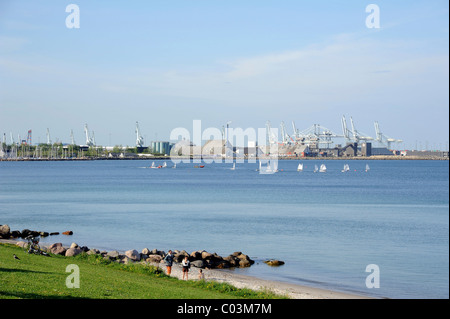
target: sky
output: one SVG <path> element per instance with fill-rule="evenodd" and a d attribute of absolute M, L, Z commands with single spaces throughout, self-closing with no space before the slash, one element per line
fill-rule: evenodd
<path fill-rule="evenodd" d="M 137 120 L 147 146 L 152 140 L 168 140 L 174 128 L 185 128 L 192 133 L 194 120 L 201 120 L 202 130 L 212 127 L 221 129 L 228 121 L 233 128 L 264 128 L 268 120 L 275 129 L 284 121 L 290 135 L 293 120 L 300 132 L 318 124 L 342 135 L 341 118 L 353 119 L 356 129 L 365 135 L 375 137 L 374 121 L 378 121 L 382 133 L 389 137 L 403 140 L 399 147 L 405 149 L 448 149 L 449 121 L 449 19 L 448 2 L 443 0 L 425 1 L 364 1 L 234 0 L 108 1 L 76 0 L 18 1 L 0 0 L 0 134 L 25 139 L 28 129 L 32 129 L 33 143 L 47 142 L 46 131 L 48 127 L 52 141 L 70 142 L 71 129 L 77 144 L 85 144 L 84 124 L 94 131 L 97 145 L 136 145 L 135 124 Z M 79 7 L 79 28 L 67 28 L 66 19 L 72 12 L 65 12 L 70 3 Z M 369 28 L 365 21 L 374 12 L 365 12 L 370 3 L 379 7 L 380 28 Z"/>

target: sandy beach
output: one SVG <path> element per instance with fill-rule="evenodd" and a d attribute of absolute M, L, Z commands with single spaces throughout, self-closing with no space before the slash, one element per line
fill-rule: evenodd
<path fill-rule="evenodd" d="M 215 269 L 203 269 L 205 280 L 213 280 L 218 282 L 222 282 L 230 284 L 238 288 L 248 288 L 254 290 L 269 290 L 277 294 L 286 296 L 291 299 L 373 299 L 366 296 L 354 295 L 346 293 L 310 287 L 282 282 L 278 281 L 266 280 L 255 277 L 229 273 L 231 272 Z M 182 280 L 182 273 L 181 266 L 177 264 L 173 264 L 171 276 Z M 189 273 L 189 280 L 198 280 L 198 269 L 194 267 L 191 267 Z M 165 270 L 164 262 L 159 264 L 153 264 Z"/>
<path fill-rule="evenodd" d="M 280 295 L 286 296 L 291 299 L 372 299 L 370 297 L 322 289 L 283 282 L 263 279 L 251 276 L 235 274 L 225 270 L 215 269 L 203 269 L 204 279 L 230 284 L 238 288 L 246 288 L 254 290 L 268 290 Z M 182 269 L 181 264 L 173 263 L 171 276 L 182 280 Z M 199 268 L 191 267 L 189 271 L 189 280 L 198 280 Z M 0 239 L 0 243 L 14 244 L 24 240 Z M 162 263 L 149 263 L 155 266 L 159 267 L 165 271 L 166 270 L 165 263 L 161 262 Z"/>

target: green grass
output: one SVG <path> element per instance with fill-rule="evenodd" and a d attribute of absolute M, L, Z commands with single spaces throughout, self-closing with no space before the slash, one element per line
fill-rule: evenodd
<path fill-rule="evenodd" d="M 22 248 L 12 245 L 0 244 L 0 299 L 11 298 L 38 299 L 53 298 L 116 299 L 249 299 L 261 299 L 284 298 L 267 291 L 255 291 L 248 289 L 239 289 L 227 284 L 210 281 L 183 281 L 167 276 L 157 267 L 140 264 L 131 264 L 127 265 L 109 262 L 98 256 L 82 254 L 74 257 L 66 257 L 55 255 L 50 257 L 28 254 Z M 71 264 L 79 266 L 80 280 L 80 288 L 67 288 L 65 279 L 73 273 L 66 271 L 66 267 Z M 17 255 L 21 260 L 14 259 L 13 254 Z"/>

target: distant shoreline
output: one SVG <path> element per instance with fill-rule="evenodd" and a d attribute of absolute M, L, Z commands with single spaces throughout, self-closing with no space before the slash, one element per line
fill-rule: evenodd
<path fill-rule="evenodd" d="M 157 156 L 151 157 L 147 156 L 145 157 L 129 157 L 119 158 L 97 157 L 71 158 L 36 158 L 38 159 L 30 158 L 8 159 L 0 159 L 0 162 L 30 162 L 53 161 L 96 161 L 100 160 L 102 161 L 139 160 L 137 161 L 144 160 L 148 161 L 153 160 L 187 160 L 187 157 L 171 157 Z M 449 157 L 430 157 L 408 156 L 389 156 L 379 155 L 381 156 L 359 157 L 279 157 L 278 160 L 295 160 L 299 161 L 320 160 L 348 160 L 346 161 L 355 160 L 429 160 L 448 161 Z M 201 160 L 208 160 L 219 163 L 222 162 L 228 163 L 232 159 L 217 159 L 205 157 Z M 259 160 L 259 158 L 250 159 L 236 158 L 236 160 L 247 162 L 250 160 L 255 161 Z M 268 158 L 263 157 L 262 160 L 267 160 Z M 190 160 L 195 160 L 191 156 Z"/>

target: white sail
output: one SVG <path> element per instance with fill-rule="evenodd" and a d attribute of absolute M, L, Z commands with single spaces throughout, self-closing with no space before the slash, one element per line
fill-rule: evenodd
<path fill-rule="evenodd" d="M 152 162 L 151 167 L 151 168 L 155 168 L 155 162 Z"/>
<path fill-rule="evenodd" d="M 303 171 L 303 164 L 300 163 L 298 166 L 297 171 Z"/>
<path fill-rule="evenodd" d="M 162 166 L 163 168 L 167 167 L 167 163 L 165 161 Z"/>
<path fill-rule="evenodd" d="M 315 165 L 314 173 L 315 172 L 317 172 L 319 170 L 317 165 Z"/>
<path fill-rule="evenodd" d="M 346 172 L 350 170 L 349 165 L 348 164 L 344 164 L 344 166 L 342 172 Z"/>
<path fill-rule="evenodd" d="M 233 165 L 231 169 L 231 170 L 235 170 L 235 163 L 233 163 Z"/>
<path fill-rule="evenodd" d="M 176 169 L 176 162 L 172 168 Z"/>
<path fill-rule="evenodd" d="M 367 164 L 366 163 L 366 168 L 365 170 L 367 173 L 370 169 L 369 165 Z"/>
<path fill-rule="evenodd" d="M 319 171 L 320 172 L 326 172 L 327 168 L 326 168 L 325 164 L 321 164 Z"/>

